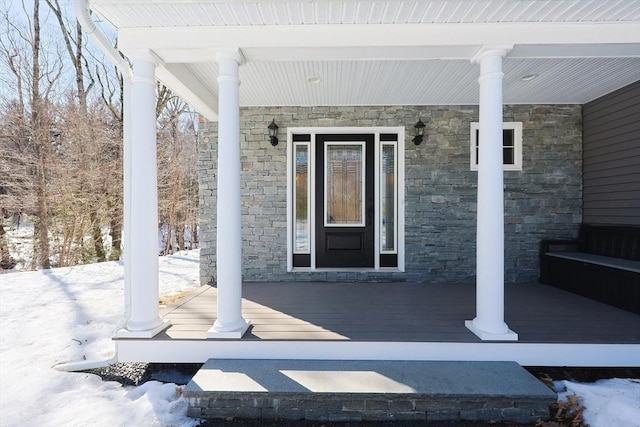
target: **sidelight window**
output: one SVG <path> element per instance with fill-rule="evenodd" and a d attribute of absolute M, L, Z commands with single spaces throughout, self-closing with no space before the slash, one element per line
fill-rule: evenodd
<path fill-rule="evenodd" d="M 397 165 L 396 160 L 396 143 L 387 143 L 383 142 L 381 152 L 380 193 L 380 232 L 381 253 L 395 252 L 396 248 L 397 201 L 396 176 Z"/>
<path fill-rule="evenodd" d="M 295 160 L 294 169 L 295 184 L 293 189 L 294 193 L 295 206 L 294 211 L 294 252 L 307 254 L 310 253 L 310 203 L 309 190 L 310 186 L 309 163 L 309 147 L 310 141 L 304 142 L 294 142 L 294 156 Z"/>

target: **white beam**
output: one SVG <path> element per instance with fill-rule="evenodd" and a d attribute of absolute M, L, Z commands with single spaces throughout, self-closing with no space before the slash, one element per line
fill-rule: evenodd
<path fill-rule="evenodd" d="M 311 49 L 302 47 L 278 47 L 243 48 L 243 53 L 247 61 L 254 62 L 298 61 L 391 61 L 448 60 L 470 60 L 478 50 L 479 46 L 464 45 L 466 46 L 410 46 L 318 47 Z M 551 59 L 574 58 L 640 58 L 640 44 L 564 44 L 562 45 L 523 45 L 517 46 L 507 55 L 511 59 Z M 212 63 L 210 49 L 166 49 L 160 48 L 155 51 L 167 63 Z"/>
<path fill-rule="evenodd" d="M 408 60 L 441 59 L 468 60 L 477 50 L 477 46 L 367 46 L 363 47 L 316 47 L 312 49 L 304 47 L 273 47 L 243 48 L 243 54 L 247 61 L 253 62 L 295 61 L 376 60 Z M 159 49 L 158 52 L 165 61 L 183 63 L 202 63 L 211 62 L 209 49 Z"/>
<path fill-rule="evenodd" d="M 217 49 L 226 47 L 230 40 L 236 45 L 243 48 L 296 47 L 439 46 L 476 46 L 502 44 L 522 45 L 605 44 L 617 44 L 640 43 L 640 32 L 636 23 L 489 23 L 485 24 L 408 24 L 390 25 L 386 24 L 254 26 L 184 27 L 156 28 L 122 28 L 118 30 L 119 48 L 125 52 L 129 49 L 143 48 L 180 49 L 208 49 L 212 53 Z"/>
<path fill-rule="evenodd" d="M 515 58 L 532 59 L 573 58 L 636 58 L 640 57 L 640 44 L 628 43 L 605 43 L 597 44 L 573 44 L 551 45 L 523 45 L 515 46 L 513 50 L 509 52 L 508 57 L 511 59 Z M 638 32 L 640 33 L 640 27 Z"/>
<path fill-rule="evenodd" d="M 190 71 L 186 65 L 180 64 L 169 64 L 165 63 L 157 67 L 156 72 L 156 77 L 166 86 L 171 89 L 174 93 L 179 94 L 182 99 L 189 104 L 207 119 L 211 121 L 216 121 L 218 117 L 217 111 L 218 97 L 212 92 Z"/>

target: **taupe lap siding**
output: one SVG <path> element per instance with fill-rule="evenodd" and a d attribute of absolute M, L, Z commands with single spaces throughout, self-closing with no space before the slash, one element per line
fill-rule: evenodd
<path fill-rule="evenodd" d="M 583 106 L 583 222 L 588 223 L 615 224 L 633 224 L 640 225 L 640 80 Z"/>

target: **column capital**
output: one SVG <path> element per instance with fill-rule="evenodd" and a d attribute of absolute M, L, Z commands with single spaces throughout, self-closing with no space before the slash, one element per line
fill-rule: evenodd
<path fill-rule="evenodd" d="M 514 44 L 507 44 L 503 45 L 484 45 L 471 57 L 470 62 L 479 64 L 485 57 L 489 56 L 493 56 L 504 57 L 507 53 L 513 49 Z"/>
<path fill-rule="evenodd" d="M 132 64 L 132 73 L 131 82 L 134 84 L 146 84 L 155 87 L 156 83 L 155 72 L 158 63 L 153 55 L 151 55 L 149 50 L 141 50 L 130 56 Z"/>
<path fill-rule="evenodd" d="M 242 52 L 239 48 L 227 48 L 223 49 L 216 49 L 216 60 L 219 64 L 223 60 L 230 59 L 241 65 L 245 62 L 245 58 Z"/>
<path fill-rule="evenodd" d="M 136 61 L 144 61 L 152 63 L 156 67 L 160 65 L 164 65 L 164 61 L 151 49 L 133 49 L 126 52 L 127 57 L 135 64 Z"/>

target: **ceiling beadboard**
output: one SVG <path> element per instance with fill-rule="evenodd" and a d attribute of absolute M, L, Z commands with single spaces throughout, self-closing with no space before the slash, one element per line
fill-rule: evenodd
<path fill-rule="evenodd" d="M 244 106 L 279 105 L 441 105 L 476 104 L 478 100 L 478 67 L 468 61 L 435 61 L 362 61 L 296 62 L 262 62 L 248 63 L 241 68 L 240 102 Z M 632 81 L 640 79 L 640 58 L 575 58 L 546 60 L 516 59 L 504 59 L 504 102 L 516 104 L 531 103 L 584 103 L 621 86 L 620 81 Z M 538 74 L 537 78 L 528 82 L 521 81 L 521 77 L 527 74 Z M 306 80 L 312 76 L 320 77 L 322 81 L 318 84 L 311 84 Z M 201 64 L 197 67 L 202 71 L 206 66 Z M 577 75 L 573 70 L 583 70 Z"/>
<path fill-rule="evenodd" d="M 277 25 L 355 24 L 462 23 L 541 22 L 570 22 L 635 21 L 640 20 L 640 2 L 636 0 L 482 0 L 382 1 L 238 1 L 234 2 L 218 1 L 154 1 L 91 0 L 92 8 L 113 25 L 118 28 L 149 26 L 222 26 Z"/>

